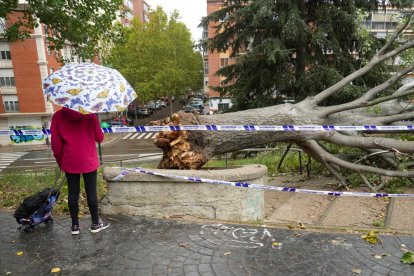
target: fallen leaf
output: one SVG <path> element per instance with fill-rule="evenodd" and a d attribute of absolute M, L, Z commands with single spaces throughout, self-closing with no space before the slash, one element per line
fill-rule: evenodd
<path fill-rule="evenodd" d="M 414 264 L 414 253 L 412 252 L 405 252 L 401 258 L 401 262 L 407 264 Z"/>
<path fill-rule="evenodd" d="M 12 274 L 12 272 L 6 272 L 6 275 L 8 275 Z"/>
<path fill-rule="evenodd" d="M 191 245 L 187 243 L 179 243 L 179 246 L 182 247 L 186 248 L 191 247 Z"/>
<path fill-rule="evenodd" d="M 301 223 L 299 223 L 298 226 L 300 229 L 306 229 L 306 227 Z"/>
<path fill-rule="evenodd" d="M 15 254 L 18 256 L 20 256 L 24 254 L 24 252 L 22 251 L 20 251 Z"/>
<path fill-rule="evenodd" d="M 282 243 L 280 242 L 273 241 L 272 244 L 272 248 L 275 248 L 280 249 L 282 247 Z"/>
<path fill-rule="evenodd" d="M 353 268 L 352 273 L 357 274 L 359 274 L 363 271 L 360 269 L 354 269 Z"/>
<path fill-rule="evenodd" d="M 289 225 L 286 226 L 290 229 L 294 229 L 294 226 L 289 224 Z"/>
<path fill-rule="evenodd" d="M 361 236 L 361 238 L 366 240 L 368 242 L 372 244 L 376 244 L 379 240 L 378 235 L 377 236 L 378 232 L 379 231 L 373 230 L 372 230 L 366 235 Z"/>
<path fill-rule="evenodd" d="M 230 252 L 226 252 L 225 251 L 224 256 L 230 255 L 232 253 Z"/>
<path fill-rule="evenodd" d="M 51 273 L 57 273 L 61 271 L 61 269 L 56 267 L 57 268 L 52 268 Z"/>
<path fill-rule="evenodd" d="M 296 237 L 300 237 L 302 235 L 298 233 L 295 233 L 294 236 Z"/>
<path fill-rule="evenodd" d="M 377 259 L 382 259 L 382 256 L 378 255 L 374 255 L 374 258 Z"/>
<path fill-rule="evenodd" d="M 11 243 L 15 243 L 17 241 L 13 240 L 11 241 L 9 242 Z"/>

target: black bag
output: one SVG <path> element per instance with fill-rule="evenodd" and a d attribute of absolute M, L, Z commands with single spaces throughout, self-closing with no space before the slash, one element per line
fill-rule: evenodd
<path fill-rule="evenodd" d="M 49 197 L 52 193 L 56 191 L 56 190 L 52 188 L 45 188 L 44 190 L 34 195 L 25 198 L 23 201 L 15 211 L 13 217 L 17 219 L 24 218 L 28 218 L 46 203 Z M 50 190 L 55 190 L 55 191 L 50 192 L 52 191 Z"/>

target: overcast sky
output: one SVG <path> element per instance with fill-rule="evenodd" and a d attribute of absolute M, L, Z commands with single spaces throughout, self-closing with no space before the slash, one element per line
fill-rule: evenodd
<path fill-rule="evenodd" d="M 193 40 L 197 41 L 201 38 L 202 34 L 202 28 L 196 28 L 200 23 L 202 17 L 207 15 L 207 11 L 206 4 L 207 0 L 145 0 L 146 3 L 151 6 L 152 10 L 156 8 L 156 6 L 161 6 L 165 12 L 169 15 L 174 9 L 178 10 L 180 17 L 180 21 L 186 24 L 192 35 Z"/>

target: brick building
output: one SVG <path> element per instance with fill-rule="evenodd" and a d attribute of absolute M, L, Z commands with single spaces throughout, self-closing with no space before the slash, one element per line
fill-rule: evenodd
<path fill-rule="evenodd" d="M 218 70 L 222 67 L 226 66 L 232 62 L 229 57 L 230 53 L 229 51 L 225 52 L 203 52 L 204 70 L 204 94 L 206 98 L 208 98 L 209 107 L 211 112 L 215 112 L 229 108 L 232 104 L 231 102 L 231 98 L 227 97 L 222 97 L 219 92 L 211 88 L 215 86 L 220 86 L 221 81 L 223 80 L 222 77 L 216 75 L 217 70 Z M 207 15 L 211 14 L 211 13 L 220 9 L 223 4 L 223 0 L 207 0 Z M 210 23 L 208 26 L 204 26 L 203 35 L 203 39 L 208 38 L 214 37 L 216 29 L 214 28 L 216 25 Z"/>
<path fill-rule="evenodd" d="M 31 36 L 24 40 L 8 41 L 0 36 L 0 129 L 18 128 L 31 129 L 41 128 L 43 126 L 49 126 L 51 116 L 58 107 L 46 101 L 42 89 L 42 80 L 62 66 L 56 59 L 54 51 L 48 49 L 46 41 L 47 26 L 41 24 L 31 31 Z M 144 20 L 147 18 L 148 6 L 144 0 L 125 0 L 124 5 L 129 8 L 130 12 L 126 14 L 126 18 L 119 19 L 122 24 L 128 25 L 130 20 L 135 16 Z M 45 142 L 45 137 L 41 136 L 35 137 L 0 137 L 0 145 L 21 144 L 33 143 L 40 144 Z M 71 45 L 66 45 L 60 54 L 66 58 L 73 58 L 74 62 L 77 62 L 77 58 L 71 56 Z M 14 12 L 8 17 L 11 22 L 21 16 L 22 12 Z"/>

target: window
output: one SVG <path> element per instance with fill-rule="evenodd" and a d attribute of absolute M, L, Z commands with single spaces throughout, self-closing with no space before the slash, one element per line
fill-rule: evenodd
<path fill-rule="evenodd" d="M 15 86 L 15 81 L 14 77 L 0 77 L 0 86 Z"/>
<path fill-rule="evenodd" d="M 228 21 L 229 17 L 229 15 L 227 12 L 224 16 L 219 19 L 219 22 L 224 22 Z"/>
<path fill-rule="evenodd" d="M 205 81 L 205 87 L 208 87 L 209 83 L 209 81 Z"/>
<path fill-rule="evenodd" d="M 218 110 L 224 110 L 229 108 L 229 103 L 218 103 Z"/>
<path fill-rule="evenodd" d="M 52 50 L 50 46 L 51 45 L 47 45 L 47 51 L 48 55 L 52 55 Z"/>
<path fill-rule="evenodd" d="M 204 61 L 204 74 L 208 74 L 209 73 L 208 68 L 208 61 Z"/>
<path fill-rule="evenodd" d="M 16 95 L 3 95 L 3 99 L 5 112 L 19 112 L 19 110 L 18 99 Z"/>
<path fill-rule="evenodd" d="M 221 58 L 220 61 L 221 62 L 220 65 L 221 68 L 224 67 L 228 66 L 228 58 Z"/>
<path fill-rule="evenodd" d="M 10 51 L 0 51 L 0 59 L 3 60 L 11 60 L 11 55 Z"/>
<path fill-rule="evenodd" d="M 6 26 L 5 19 L 2 17 L 0 17 L 0 34 L 3 34 L 6 28 Z"/>

